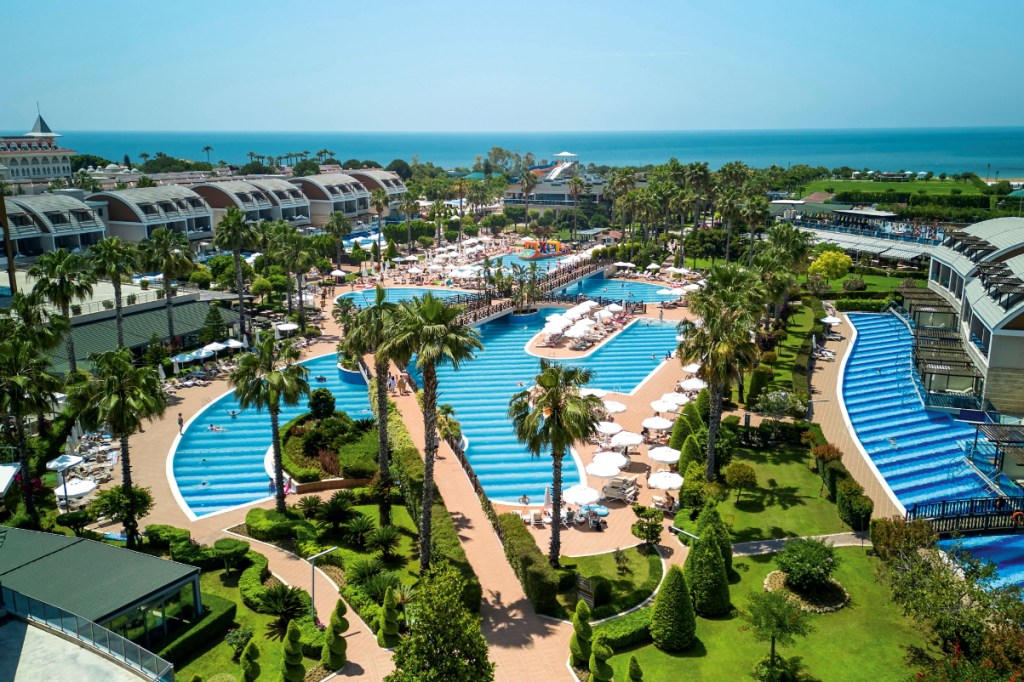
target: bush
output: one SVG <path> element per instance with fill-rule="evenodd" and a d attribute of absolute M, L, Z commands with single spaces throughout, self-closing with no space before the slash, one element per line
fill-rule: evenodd
<path fill-rule="evenodd" d="M 282 679 L 286 682 L 303 682 L 305 675 L 305 667 L 303 661 L 303 653 L 301 643 L 301 632 L 296 622 L 292 621 L 288 624 L 284 650 L 284 664 L 282 672 Z"/>
<path fill-rule="evenodd" d="M 611 603 L 612 593 L 612 582 L 607 578 L 600 575 L 596 575 L 591 578 L 592 582 L 594 606 L 597 607 Z"/>
<path fill-rule="evenodd" d="M 849 478 L 849 472 L 840 460 L 834 460 L 825 463 L 823 470 L 823 478 L 831 500 L 835 501 L 837 498 L 838 485 L 839 481 Z"/>
<path fill-rule="evenodd" d="M 863 488 L 851 478 L 840 480 L 837 486 L 837 493 L 836 500 L 837 510 L 841 519 L 855 530 L 864 530 L 868 528 L 873 507 L 873 501 L 864 494 Z"/>
<path fill-rule="evenodd" d="M 304 611 L 304 604 L 300 595 L 305 592 L 299 588 L 282 584 L 276 584 L 269 588 L 265 589 L 261 599 L 263 612 L 276 616 L 280 623 L 291 621 L 301 616 Z"/>
<path fill-rule="evenodd" d="M 145 526 L 145 534 L 147 542 L 153 549 L 160 550 L 167 550 L 172 543 L 190 540 L 190 533 L 188 530 L 168 525 L 153 524 Z"/>
<path fill-rule="evenodd" d="M 846 292 L 866 291 L 867 285 L 862 276 L 852 275 L 842 282 L 842 290 Z"/>
<path fill-rule="evenodd" d="M 201 598 L 204 609 L 203 615 L 190 628 L 161 648 L 156 654 L 174 664 L 179 664 L 189 659 L 192 654 L 214 642 L 221 641 L 235 619 L 237 608 L 235 602 L 210 594 L 203 593 Z"/>
<path fill-rule="evenodd" d="M 262 611 L 263 607 L 262 600 L 265 592 L 264 583 L 270 575 L 268 566 L 269 561 L 264 555 L 251 551 L 246 555 L 250 565 L 239 575 L 238 588 L 242 602 L 249 608 L 256 611 Z"/>
<path fill-rule="evenodd" d="M 579 600 L 572 618 L 574 632 L 570 640 L 570 653 L 572 665 L 577 668 L 581 669 L 588 664 L 591 651 L 591 643 L 593 632 L 589 622 L 591 615 L 590 609 L 583 600 Z"/>
<path fill-rule="evenodd" d="M 254 633 L 251 627 L 244 625 L 235 629 L 229 630 L 224 639 L 226 643 L 234 649 L 234 659 L 237 660 L 246 646 L 252 638 Z"/>
<path fill-rule="evenodd" d="M 681 570 L 674 565 L 669 571 L 655 599 L 652 609 L 650 625 L 650 634 L 656 646 L 666 651 L 675 652 L 686 650 L 693 644 L 696 630 L 696 622 L 687 582 Z"/>
<path fill-rule="evenodd" d="M 681 450 L 685 441 L 693 432 L 687 420 L 676 418 L 671 435 L 668 443 L 669 447 Z"/>
<path fill-rule="evenodd" d="M 556 599 L 559 581 L 559 577 L 537 545 L 531 532 L 527 529 L 519 515 L 514 513 L 507 513 L 498 517 L 506 557 L 520 581 L 526 594 L 537 612 L 549 615 L 559 615 L 560 608 Z"/>
<path fill-rule="evenodd" d="M 653 607 L 648 607 L 640 609 L 597 626 L 593 628 L 595 632 L 603 632 L 606 636 L 608 645 L 617 650 L 651 641 L 650 627 Z"/>
<path fill-rule="evenodd" d="M 887 298 L 885 300 L 840 298 L 835 301 L 835 307 L 837 311 L 844 312 L 850 311 L 865 312 L 880 312 L 889 305 L 891 299 Z"/>
<path fill-rule="evenodd" d="M 228 573 L 235 566 L 243 560 L 250 550 L 250 544 L 247 542 L 233 538 L 221 538 L 216 540 L 213 546 L 213 555 L 224 561 L 225 569 Z"/>
<path fill-rule="evenodd" d="M 682 445 L 681 453 L 677 468 L 681 468 L 684 472 L 689 468 L 690 464 L 696 464 L 702 467 L 705 457 L 705 452 L 701 450 L 700 444 L 696 435 L 692 433 L 685 438 Z M 677 420 L 677 424 L 681 422 L 685 424 L 686 420 Z"/>
<path fill-rule="evenodd" d="M 775 562 L 781 571 L 786 575 L 786 585 L 799 591 L 812 592 L 829 583 L 832 573 L 838 566 L 840 561 L 833 546 L 820 540 L 808 539 L 795 539 L 786 543 L 784 549 L 775 555 Z"/>
<path fill-rule="evenodd" d="M 308 406 L 314 420 L 319 420 L 327 418 L 335 413 L 335 398 L 329 389 L 323 388 L 317 388 L 309 393 Z"/>
<path fill-rule="evenodd" d="M 613 671 L 607 660 L 612 657 L 614 652 L 607 642 L 607 635 L 600 633 L 596 635 L 592 644 L 592 650 L 589 662 L 590 679 L 596 682 L 610 682 L 613 678 Z"/>
<path fill-rule="evenodd" d="M 766 351 L 760 354 L 760 363 L 766 365 L 770 367 L 775 365 L 778 359 L 776 351 Z"/>
<path fill-rule="evenodd" d="M 298 519 L 298 513 L 293 511 L 281 513 L 274 510 L 255 508 L 247 512 L 245 519 L 247 533 L 254 539 L 270 542 L 294 537 L 293 523 Z"/>
<path fill-rule="evenodd" d="M 763 365 L 754 369 L 751 374 L 749 386 L 746 395 L 746 405 L 755 405 L 773 377 L 774 373 L 770 366 Z"/>
<path fill-rule="evenodd" d="M 732 572 L 732 538 L 721 517 L 715 505 L 707 503 L 701 511 L 696 520 L 696 535 L 701 538 L 708 537 L 712 538 L 717 544 L 727 573 Z"/>
<path fill-rule="evenodd" d="M 704 534 L 696 541 L 690 551 L 685 564 L 687 582 L 689 583 L 694 612 L 706 616 L 716 616 L 728 613 L 731 608 L 728 580 L 724 563 L 715 536 L 711 534 Z"/>

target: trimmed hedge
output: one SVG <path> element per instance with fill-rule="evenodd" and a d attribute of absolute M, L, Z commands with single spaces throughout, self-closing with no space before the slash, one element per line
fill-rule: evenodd
<path fill-rule="evenodd" d="M 844 312 L 850 311 L 865 312 L 880 312 L 889 305 L 891 298 L 888 297 L 882 300 L 862 298 L 840 298 L 835 301 L 835 307 L 837 311 Z"/>
<path fill-rule="evenodd" d="M 652 611 L 651 607 L 646 607 L 630 613 L 594 627 L 594 633 L 603 632 L 607 637 L 607 644 L 616 650 L 620 650 L 627 647 L 652 641 L 650 633 L 650 627 Z"/>
<path fill-rule="evenodd" d="M 506 557 L 519 579 L 527 596 L 538 613 L 560 616 L 561 610 L 557 602 L 559 575 L 548 562 L 547 558 L 540 550 L 532 534 L 525 525 L 520 515 L 513 513 L 499 515 L 498 521 Z"/>
<path fill-rule="evenodd" d="M 820 320 L 825 316 L 824 307 L 819 298 L 811 297 L 804 297 L 803 304 L 811 307 L 813 323 L 810 331 L 803 340 L 794 358 L 792 372 L 794 393 L 799 388 L 802 393 L 807 393 L 806 379 L 801 379 L 801 386 L 797 386 L 798 376 L 805 377 L 809 374 L 810 361 L 813 353 L 812 338 L 823 339 L 824 327 Z"/>
<path fill-rule="evenodd" d="M 211 644 L 222 640 L 224 635 L 235 621 L 237 608 L 234 602 L 215 595 L 202 593 L 201 597 L 204 608 L 203 616 L 187 630 L 156 652 L 159 656 L 177 665 L 198 650 Z"/>
<path fill-rule="evenodd" d="M 248 534 L 255 539 L 268 542 L 289 539 L 295 536 L 295 522 L 304 521 L 299 513 L 290 510 L 283 513 L 270 509 L 255 508 L 246 513 L 245 522 Z"/>
<path fill-rule="evenodd" d="M 255 611 L 262 611 L 262 599 L 265 592 L 264 583 L 270 575 L 269 567 L 269 559 L 255 551 L 249 551 L 246 556 L 250 563 L 248 567 L 242 571 L 238 581 L 238 587 L 243 604 Z"/>
<path fill-rule="evenodd" d="M 865 495 L 862 487 L 851 477 L 840 481 L 837 486 L 836 505 L 840 518 L 855 530 L 866 530 L 869 526 L 873 509 L 873 501 Z"/>

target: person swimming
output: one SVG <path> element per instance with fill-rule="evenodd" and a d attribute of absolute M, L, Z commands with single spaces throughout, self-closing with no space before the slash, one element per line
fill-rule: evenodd
<path fill-rule="evenodd" d="M 227 430 L 222 427 L 218 426 L 214 424 L 210 424 L 208 428 L 209 431 L 216 432 L 223 432 Z"/>
<path fill-rule="evenodd" d="M 237 410 L 227 410 L 229 416 L 233 419 L 237 418 L 239 411 Z"/>

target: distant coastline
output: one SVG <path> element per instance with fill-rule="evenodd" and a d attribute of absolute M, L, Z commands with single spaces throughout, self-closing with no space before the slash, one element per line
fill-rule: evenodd
<path fill-rule="evenodd" d="M 248 162 L 247 153 L 281 155 L 286 153 L 329 149 L 340 159 L 374 160 L 384 165 L 396 158 L 410 159 L 414 156 L 444 167 L 471 166 L 477 155 L 485 155 L 492 146 L 533 153 L 539 161 L 566 149 L 577 154 L 584 164 L 631 165 L 662 164 L 673 156 L 683 162 L 706 161 L 713 169 L 729 161 L 740 160 L 752 166 L 807 164 L 815 166 L 955 173 L 967 171 L 1004 178 L 1024 177 L 1024 127 L 994 128 L 960 128 L 726 131 L 486 133 L 219 132 L 63 131 L 63 143 L 81 153 L 93 154 L 120 162 L 126 153 L 135 161 L 140 153 L 162 152 L 175 157 L 204 160 L 203 146 L 212 145 L 211 161 Z"/>

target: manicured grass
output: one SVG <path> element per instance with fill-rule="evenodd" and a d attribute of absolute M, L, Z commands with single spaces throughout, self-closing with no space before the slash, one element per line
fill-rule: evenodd
<path fill-rule="evenodd" d="M 405 506 L 394 505 L 392 509 L 392 525 L 401 530 L 401 539 L 396 552 L 397 558 L 386 563 L 387 570 L 394 572 L 403 584 L 411 586 L 419 580 L 418 563 L 417 530 Z M 343 538 L 333 536 L 328 526 L 320 544 L 338 546 L 343 559 L 343 565 L 348 567 L 356 558 L 371 558 L 378 553 L 368 550 L 360 550 L 345 542 Z M 379 509 L 377 505 L 360 505 L 353 508 L 357 511 L 371 519 L 379 526 Z"/>
<path fill-rule="evenodd" d="M 797 305 L 789 319 L 787 328 L 788 336 L 774 348 L 778 359 L 773 366 L 773 377 L 769 384 L 769 390 L 793 390 L 793 372 L 796 356 L 805 339 L 812 329 L 814 321 L 812 307 L 805 305 Z"/>
<path fill-rule="evenodd" d="M 859 275 L 851 274 L 831 282 L 833 295 L 826 295 L 822 298 L 839 298 L 845 295 L 842 288 L 842 283 L 854 275 L 863 278 L 869 292 L 883 292 L 892 293 L 901 286 L 905 278 L 897 274 L 892 276 L 876 275 Z M 915 280 L 916 286 L 926 287 L 928 283 L 924 280 Z M 799 280 L 801 284 L 806 283 L 806 276 L 801 276 Z M 852 292 L 848 295 L 856 297 L 859 292 Z"/>
<path fill-rule="evenodd" d="M 931 181 L 917 180 L 906 182 L 879 182 L 868 180 L 816 180 L 809 183 L 805 186 L 803 191 L 805 196 L 813 193 L 830 191 L 836 193 L 847 191 L 876 192 L 884 192 L 891 189 L 897 192 L 909 192 L 917 195 L 921 190 L 930 195 L 950 195 L 952 189 L 959 189 L 965 195 L 976 195 L 981 193 L 972 182 L 955 182 L 948 179 L 944 181 L 934 177 Z"/>
<path fill-rule="evenodd" d="M 622 550 L 627 560 L 628 571 L 620 576 L 613 553 L 608 553 L 583 557 L 561 557 L 562 567 L 573 569 L 585 577 L 603 576 L 611 581 L 612 585 L 611 603 L 596 607 L 594 618 L 604 618 L 626 610 L 641 603 L 648 598 L 660 582 L 662 575 L 662 563 L 656 551 L 646 552 L 637 547 Z M 566 607 L 566 613 L 571 615 L 576 606 L 577 598 L 575 585 L 571 591 L 557 595 L 559 602 Z"/>
<path fill-rule="evenodd" d="M 242 603 L 237 586 L 238 571 L 234 572 L 228 577 L 222 569 L 201 574 L 201 592 L 213 594 L 237 603 L 237 627 L 247 626 L 252 629 L 260 652 L 259 662 L 262 672 L 260 679 L 279 679 L 283 666 L 283 643 L 275 624 L 275 616 L 254 612 Z M 215 675 L 225 673 L 233 675 L 238 680 L 241 676 L 241 666 L 233 660 L 234 651 L 224 640 L 216 642 L 182 667 L 176 669 L 176 679 L 187 680 L 198 673 L 205 680 L 209 680 Z M 318 662 L 307 658 L 305 662 L 307 669 Z"/>
<path fill-rule="evenodd" d="M 910 620 L 902 616 L 890 597 L 888 588 L 876 579 L 874 573 L 877 561 L 860 548 L 838 549 L 842 563 L 834 575 L 847 589 L 851 597 L 851 603 L 837 613 L 807 616 L 814 630 L 808 637 L 797 640 L 794 646 L 778 649 L 783 656 L 802 656 L 810 676 L 828 682 L 880 682 L 909 679 L 912 672 L 904 662 L 910 647 L 928 647 L 927 639 Z M 731 586 L 732 603 L 739 611 L 726 618 L 713 620 L 698 618 L 696 644 L 683 654 L 667 654 L 651 644 L 619 652 L 610 661 L 617 679 L 625 679 L 630 655 L 636 655 L 647 680 L 671 680 L 708 681 L 749 679 L 750 669 L 769 652 L 769 644 L 755 642 L 741 614 L 747 607 L 749 592 L 761 589 L 766 575 L 775 568 L 770 555 L 739 559 L 733 562 L 739 576 Z"/>

